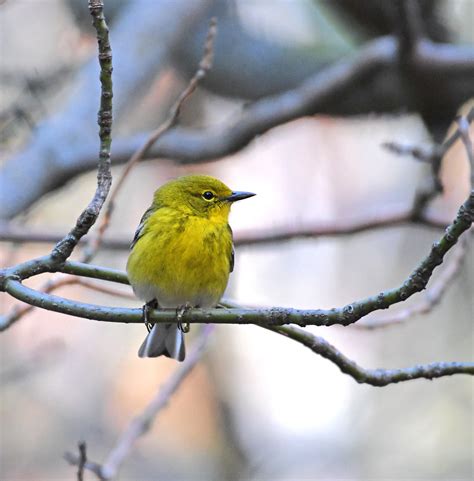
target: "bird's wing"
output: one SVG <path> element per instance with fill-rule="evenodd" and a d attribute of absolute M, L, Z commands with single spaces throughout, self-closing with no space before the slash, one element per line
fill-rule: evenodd
<path fill-rule="evenodd" d="M 135 232 L 134 237 L 130 246 L 130 249 L 133 249 L 137 242 L 145 232 L 145 225 L 147 220 L 150 216 L 155 210 L 155 209 L 152 205 L 151 207 L 147 209 L 143 215 L 137 228 Z"/>
<path fill-rule="evenodd" d="M 232 242 L 232 247 L 231 249 L 229 262 L 230 264 L 230 272 L 233 272 L 235 259 L 235 255 L 233 241 L 233 233 L 231 228 L 229 224 L 228 223 L 228 227 L 230 234 Z"/>

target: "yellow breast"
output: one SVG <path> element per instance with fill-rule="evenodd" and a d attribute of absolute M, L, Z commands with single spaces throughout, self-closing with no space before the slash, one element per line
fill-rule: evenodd
<path fill-rule="evenodd" d="M 177 307 L 188 303 L 193 306 L 208 307 L 215 306 L 222 296 L 226 287 L 231 267 L 232 243 L 232 234 L 225 216 L 206 218 L 182 213 L 178 214 L 170 209 L 162 208 L 153 213 L 146 221 L 143 232 L 134 245 L 127 264 L 127 271 L 130 282 L 137 296 L 147 302 L 156 298 L 161 307 Z"/>

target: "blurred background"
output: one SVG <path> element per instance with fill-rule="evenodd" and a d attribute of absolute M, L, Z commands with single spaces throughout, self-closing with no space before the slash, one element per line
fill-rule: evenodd
<path fill-rule="evenodd" d="M 279 481 L 312 480 L 432 480 L 467 481 L 473 479 L 473 448 L 474 402 L 472 382 L 466 375 L 408 382 L 381 388 L 358 384 L 332 364 L 292 341 L 254 326 L 219 326 L 208 352 L 122 466 L 120 480 L 230 480 Z M 183 109 L 181 125 L 209 129 L 231 123 L 255 100 L 291 89 L 326 66 L 357 51 L 363 43 L 394 31 L 393 17 L 377 1 L 225 0 L 119 0 L 105 2 L 114 58 L 114 141 L 111 160 L 129 140 L 158 126 L 198 64 L 210 16 L 216 15 L 219 23 L 214 69 Z M 441 104 L 420 106 L 400 86 L 395 73 L 369 89 L 357 84 L 347 99 L 324 107 L 319 115 L 303 117 L 271 129 L 231 156 L 184 167 L 169 159 L 144 161 L 133 170 L 118 198 L 107 239 L 129 242 L 157 187 L 172 177 L 192 172 L 215 175 L 234 189 L 253 191 L 259 195 L 234 207 L 230 222 L 236 236 L 255 231 L 301 227 L 362 218 L 409 206 L 431 175 L 429 166 L 407 157 L 396 157 L 380 146 L 387 141 L 429 146 L 434 138 L 441 141 L 456 112 L 472 94 L 472 86 L 439 93 L 435 84 L 426 85 L 425 97 Z M 67 163 L 98 149 L 96 118 L 98 95 L 96 43 L 85 0 L 8 0 L 0 3 L 0 179 L 2 232 L 24 230 L 63 236 L 95 192 L 95 172 L 89 168 L 67 169 Z M 0 480 L 42 481 L 75 479 L 75 470 L 62 459 L 64 451 L 75 451 L 79 440 L 87 441 L 89 458 L 101 463 L 131 419 L 139 414 L 177 365 L 168 359 L 139 359 L 136 353 L 146 331 L 144 326 L 94 322 L 36 309 L 1 334 Z M 332 308 L 401 284 L 443 230 L 408 224 L 337 238 L 319 237 L 236 249 L 236 265 L 226 296 L 245 305 Z M 311 328 L 366 368 L 394 368 L 439 361 L 469 361 L 473 355 L 473 259 L 472 250 L 439 306 L 427 315 L 374 332 L 353 327 Z M 434 40 L 473 46 L 474 3 L 470 0 L 420 1 L 427 35 Z M 469 167 L 459 142 L 444 159 L 441 176 L 446 190 L 429 206 L 429 216 L 448 223 L 468 194 Z M 105 305 L 140 306 L 125 286 L 120 298 L 70 285 L 57 292 L 64 297 Z M 1 266 L 11 265 L 48 252 L 53 244 L 1 242 Z M 124 270 L 128 251 L 103 248 L 93 263 Z M 2 292 L 0 308 L 4 315 L 17 303 Z M 48 179 L 43 195 L 29 196 L 39 179 Z M 49 276 L 40 275 L 26 284 L 39 287 Z M 199 329 L 193 327 L 187 345 Z M 123 167 L 114 164 L 115 177 Z"/>

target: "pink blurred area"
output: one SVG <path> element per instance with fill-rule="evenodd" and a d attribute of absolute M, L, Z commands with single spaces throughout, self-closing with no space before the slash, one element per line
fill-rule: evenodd
<path fill-rule="evenodd" d="M 254 326 L 220 326 L 207 354 L 129 456 L 121 471 L 120 480 L 251 480 L 259 481 L 384 479 L 467 480 L 472 476 L 473 416 L 472 381 L 464 375 L 432 381 L 419 380 L 381 388 L 359 385 L 328 362 L 289 340 Z M 0 473 L 2 481 L 46 481 L 74 479 L 75 470 L 62 459 L 63 451 L 76 451 L 77 441 L 86 440 L 91 460 L 102 462 L 126 426 L 140 413 L 177 366 L 171 359 L 139 359 L 136 352 L 146 332 L 145 326 L 90 321 L 36 309 L 1 334 Z M 131 239 L 144 210 L 148 207 L 155 189 L 168 179 L 191 172 L 215 175 L 234 189 L 257 192 L 257 196 L 234 206 L 230 222 L 235 233 L 357 218 L 411 204 L 417 189 L 429 174 L 429 168 L 408 158 L 395 156 L 380 147 L 383 142 L 427 143 L 430 138 L 417 115 L 348 118 L 306 117 L 270 130 L 237 154 L 215 162 L 182 168 L 162 159 L 142 163 L 133 170 L 119 196 L 108 236 Z M 328 309 L 401 284 L 442 231 L 406 225 L 346 237 L 309 239 L 237 249 L 235 269 L 226 296 L 243 304 Z M 376 331 L 362 331 L 349 328 L 313 329 L 363 366 L 393 368 L 438 361 L 467 360 L 473 355 L 472 300 L 472 253 L 441 304 L 426 317 L 412 319 L 404 325 Z M 32 228 L 66 233 L 95 190 L 95 172 L 77 178 L 36 204 L 20 222 Z M 449 221 L 468 193 L 468 165 L 460 142 L 445 159 L 442 171 L 447 193 L 432 206 L 433 213 Z M 216 124 L 240 108 L 237 104 L 222 102 L 199 90 L 186 117 L 199 110 L 207 125 Z M 123 286 L 124 296 L 112 296 L 73 285 L 57 290 L 58 295 L 87 302 L 115 306 L 139 306 L 141 302 L 129 298 L 130 290 Z M 170 71 L 153 88 L 140 116 L 151 119 L 156 105 L 181 87 L 179 78 Z M 1 265 L 10 265 L 48 252 L 51 246 L 0 244 Z M 38 2 L 52 4 L 65 28 L 58 36 L 73 50 L 87 43 L 72 27 L 59 2 Z M 93 263 L 124 270 L 128 252 L 101 251 Z M 2 293 L 0 304 L 2 315 L 17 303 Z M 36 288 L 50 276 L 42 275 L 26 283 Z M 45 41 L 58 35 L 38 26 Z M 25 2 L 36 12 L 41 10 L 32 2 Z M 191 345 L 196 326 L 186 341 Z M 123 167 L 113 167 L 115 178 Z M 51 47 L 55 56 L 64 49 Z"/>

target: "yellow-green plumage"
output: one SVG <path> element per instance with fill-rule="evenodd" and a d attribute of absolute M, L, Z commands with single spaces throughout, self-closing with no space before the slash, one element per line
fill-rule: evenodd
<path fill-rule="evenodd" d="M 233 253 L 232 232 L 228 224 L 231 202 L 254 195 L 249 193 L 234 192 L 218 180 L 208 176 L 194 175 L 179 178 L 169 182 L 158 189 L 155 193 L 152 205 L 145 213 L 137 230 L 127 265 L 127 272 L 136 296 L 147 302 L 156 299 L 160 307 L 169 308 L 187 305 L 206 308 L 215 306 L 224 293 L 233 264 Z M 161 326 L 156 324 L 156 331 L 161 330 L 161 335 L 156 335 L 158 340 L 151 351 L 142 348 L 144 356 L 165 354 L 179 359 L 184 358 L 184 349 L 180 356 L 171 346 L 158 345 L 164 338 L 174 336 L 172 342 L 179 344 L 181 333 L 176 332 L 176 325 Z"/>

